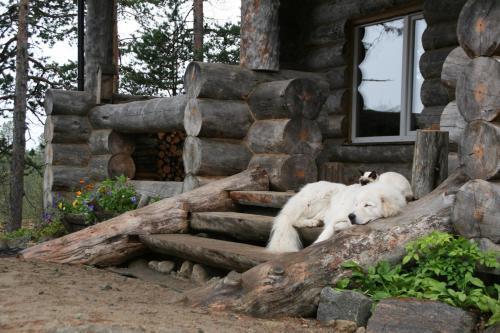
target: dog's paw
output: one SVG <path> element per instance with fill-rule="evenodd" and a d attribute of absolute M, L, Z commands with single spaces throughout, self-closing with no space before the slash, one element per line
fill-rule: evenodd
<path fill-rule="evenodd" d="M 323 222 L 321 220 L 313 219 L 306 219 L 302 221 L 301 226 L 302 227 L 318 227 L 323 226 Z"/>

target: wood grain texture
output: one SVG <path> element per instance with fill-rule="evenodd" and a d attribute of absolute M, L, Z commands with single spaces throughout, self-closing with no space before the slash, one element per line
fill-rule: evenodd
<path fill-rule="evenodd" d="M 109 129 L 105 129 L 101 130 L 92 130 L 89 140 L 89 144 L 90 150 L 93 155 L 110 154 L 116 154 L 120 153 L 133 154 L 135 149 L 135 145 L 133 141 L 133 137 L 125 135 Z"/>
<path fill-rule="evenodd" d="M 432 50 L 449 47 L 455 47 L 458 43 L 457 32 L 456 34 L 457 23 L 455 20 L 451 20 L 428 25 L 424 32 L 422 36 L 422 44 L 425 50 Z"/>
<path fill-rule="evenodd" d="M 46 142 L 55 143 L 86 143 L 91 133 L 91 126 L 87 118 L 82 116 L 60 115 L 53 115 L 46 118 L 44 130 L 44 137 Z"/>
<path fill-rule="evenodd" d="M 449 139 L 450 143 L 460 144 L 463 137 L 463 133 L 467 124 L 461 113 L 459 111 L 455 101 L 452 101 L 446 106 L 441 115 L 440 124 L 440 130 L 449 132 Z"/>
<path fill-rule="evenodd" d="M 231 199 L 236 203 L 243 205 L 257 206 L 261 207 L 278 208 L 282 208 L 285 204 L 294 194 L 294 192 L 285 192 L 263 191 L 232 191 L 230 194 Z"/>
<path fill-rule="evenodd" d="M 79 91 L 71 91 L 56 89 L 48 89 L 45 94 L 45 111 L 47 116 L 52 115 L 62 115 L 85 116 L 95 104 L 95 100 L 89 92 Z"/>
<path fill-rule="evenodd" d="M 442 68 L 441 76 L 441 80 L 443 84 L 448 90 L 449 96 L 455 96 L 455 91 L 457 84 L 458 77 L 463 73 L 464 69 L 470 61 L 471 59 L 469 58 L 461 47 L 456 47 L 447 56 Z"/>
<path fill-rule="evenodd" d="M 89 148 L 87 144 L 69 144 L 47 143 L 45 147 L 45 164 L 60 165 L 75 166 L 86 167 L 88 162 L 90 158 L 90 152 Z"/>

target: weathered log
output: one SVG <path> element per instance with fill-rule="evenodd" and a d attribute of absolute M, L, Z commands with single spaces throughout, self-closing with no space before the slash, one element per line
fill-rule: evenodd
<path fill-rule="evenodd" d="M 91 151 L 93 155 L 110 154 L 116 154 L 121 153 L 132 154 L 135 147 L 131 137 L 124 135 L 112 130 L 106 129 L 101 130 L 94 130 L 91 134 L 89 140 L 90 151 Z"/>
<path fill-rule="evenodd" d="M 348 109 L 349 105 L 349 91 L 346 89 L 338 89 L 330 92 L 330 94 L 323 105 L 322 110 L 323 111 L 327 112 L 327 114 L 342 113 L 346 113 Z"/>
<path fill-rule="evenodd" d="M 347 136 L 348 128 L 348 122 L 347 115 L 343 114 L 330 114 L 329 116 L 326 110 L 322 110 L 319 115 L 317 122 L 321 131 L 323 137 L 328 138 L 343 138 Z"/>
<path fill-rule="evenodd" d="M 487 238 L 496 243 L 500 243 L 500 218 L 498 217 L 500 204 L 500 184 L 477 179 L 468 182 L 458 191 L 453 208 L 452 220 L 455 230 L 461 235 L 467 238 Z"/>
<path fill-rule="evenodd" d="M 99 155 L 93 155 L 89 162 L 89 172 L 90 178 L 94 181 L 101 181 L 107 178 L 114 178 L 123 175 L 130 179 L 134 178 L 136 169 L 134 161 L 130 155 L 123 153 L 113 155 L 109 154 Z"/>
<path fill-rule="evenodd" d="M 447 58 L 447 57 L 454 48 L 452 47 L 443 48 L 434 50 L 429 50 L 423 53 L 421 57 L 420 56 L 419 67 L 420 71 L 424 79 L 429 79 L 440 78 L 442 72 L 443 64 Z"/>
<path fill-rule="evenodd" d="M 459 144 L 461 141 L 463 136 L 463 132 L 467 124 L 462 115 L 459 111 L 455 101 L 451 101 L 445 108 L 441 116 L 440 125 L 440 130 L 449 132 L 449 139 L 450 143 L 454 143 Z"/>
<path fill-rule="evenodd" d="M 415 114 L 417 124 L 417 128 L 422 129 L 433 129 L 439 127 L 440 118 L 444 108 L 448 103 L 444 103 L 446 104 L 435 106 L 425 106 L 420 114 Z"/>
<path fill-rule="evenodd" d="M 328 69 L 335 67 L 345 66 L 347 63 L 347 43 L 344 39 L 344 41 L 338 41 L 336 44 L 315 48 L 308 51 L 303 64 L 304 68 L 310 71 L 316 71 Z"/>
<path fill-rule="evenodd" d="M 448 96 L 448 91 L 442 83 L 439 75 L 437 78 L 429 79 L 424 81 L 421 88 L 421 101 L 424 106 L 443 106 L 449 103 L 453 98 L 453 96 Z"/>
<path fill-rule="evenodd" d="M 122 94 L 114 93 L 112 99 L 112 104 L 116 104 L 127 103 L 131 102 L 147 100 L 152 99 L 158 97 L 154 97 L 146 95 L 134 95 Z"/>
<path fill-rule="evenodd" d="M 182 193 L 182 182 L 160 181 L 131 180 L 129 182 L 134 188 L 138 194 L 146 196 L 153 198 L 160 198 L 162 199 L 172 197 Z"/>
<path fill-rule="evenodd" d="M 398 259 L 402 257 L 405 244 L 435 230 L 451 231 L 449 219 L 452 199 L 446 198 L 444 194 L 451 194 L 466 181 L 461 174 L 455 174 L 432 193 L 418 201 L 410 203 L 400 216 L 376 221 L 364 226 L 358 226 L 338 232 L 329 240 L 309 247 L 299 252 L 283 255 L 269 262 L 260 265 L 240 275 L 231 275 L 232 279 L 226 279 L 214 284 L 191 291 L 187 294 L 186 304 L 197 306 L 205 306 L 212 309 L 236 311 L 258 316 L 272 317 L 281 315 L 306 317 L 315 314 L 322 288 L 331 284 L 347 273 L 341 266 L 344 261 L 353 260 L 365 267 L 375 265 L 379 260 Z"/>
<path fill-rule="evenodd" d="M 75 166 L 86 167 L 88 162 L 90 158 L 90 153 L 89 148 L 87 144 L 57 144 L 47 143 L 45 147 L 45 164 L 60 165 Z"/>
<path fill-rule="evenodd" d="M 331 89 L 342 89 L 346 87 L 347 86 L 351 76 L 351 71 L 349 66 L 342 66 L 340 67 L 336 67 L 329 70 L 325 73 L 326 79 L 329 84 Z"/>
<path fill-rule="evenodd" d="M 222 176 L 198 176 L 188 173 L 185 177 L 183 183 L 182 192 L 187 192 L 199 187 L 203 186 L 211 182 L 222 179 L 224 177 Z"/>
<path fill-rule="evenodd" d="M 198 136 L 212 138 L 227 138 L 240 139 L 244 138 L 252 122 L 252 119 L 248 105 L 242 101 L 225 101 L 209 99 L 190 99 L 187 104 L 184 114 L 184 128 L 187 134 L 193 136 Z"/>
<path fill-rule="evenodd" d="M 428 130 L 417 130 L 415 145 L 415 149 L 413 161 L 412 176 L 411 182 L 412 186 L 413 194 L 416 199 L 421 198 L 432 191 L 448 177 L 448 145 L 449 141 L 447 132 Z"/>
<path fill-rule="evenodd" d="M 348 31 L 348 24 L 349 20 L 345 17 L 343 18 L 320 25 L 314 27 L 311 32 L 307 34 L 307 38 L 304 44 L 308 46 L 319 46 L 331 43 L 342 42 L 345 40 L 346 35 Z"/>
<path fill-rule="evenodd" d="M 462 74 L 458 77 L 456 91 L 458 107 L 466 121 L 481 120 L 493 121 L 500 118 L 500 60 L 493 58 L 480 57 L 471 60 L 464 70 Z"/>
<path fill-rule="evenodd" d="M 256 154 L 268 153 L 289 154 L 306 154 L 314 156 L 318 153 L 322 145 L 322 138 L 321 131 L 317 123 L 314 121 L 302 118 L 294 119 L 281 119 L 261 120 L 254 122 L 248 133 L 246 140 L 249 147 Z"/>
<path fill-rule="evenodd" d="M 242 142 L 237 140 L 209 139 L 199 138 L 188 136 L 184 142 L 183 157 L 184 166 L 186 174 L 191 173 L 195 175 L 216 176 L 225 176 L 235 174 L 246 169 L 251 157 L 251 153 L 248 149 Z"/>
<path fill-rule="evenodd" d="M 187 68 L 184 77 L 184 83 L 187 94 L 190 98 L 209 98 L 226 100 L 227 99 L 245 100 L 251 92 L 260 84 L 266 82 L 292 79 L 297 78 L 308 78 L 315 81 L 322 86 L 328 87 L 328 83 L 325 79 L 324 75 L 316 73 L 287 70 L 282 70 L 276 73 L 259 71 L 254 71 L 238 66 L 215 63 L 207 63 L 191 62 Z"/>
<path fill-rule="evenodd" d="M 88 171 L 86 167 L 57 166 L 53 166 L 49 164 L 45 166 L 43 184 L 44 191 L 72 191 L 80 187 L 80 179 L 87 183 L 89 182 Z"/>
<path fill-rule="evenodd" d="M 286 203 L 295 193 L 291 191 L 286 192 L 266 191 L 232 191 L 230 194 L 231 199 L 236 203 L 240 205 L 253 206 L 271 208 L 282 208 Z"/>
<path fill-rule="evenodd" d="M 451 51 L 447 57 L 443 65 L 441 75 L 441 80 L 443 84 L 448 90 L 449 96 L 455 96 L 455 91 L 457 84 L 457 80 L 463 71 L 466 66 L 471 60 L 466 54 L 461 47 L 457 47 Z"/>
<path fill-rule="evenodd" d="M 458 42 L 456 31 L 457 23 L 453 20 L 451 21 L 441 22 L 427 26 L 422 36 L 422 44 L 425 50 L 431 50 L 443 48 L 448 47 L 456 46 Z"/>
<path fill-rule="evenodd" d="M 186 106 L 187 100 L 185 95 L 164 98 L 158 98 L 121 104 L 107 104 L 98 106 L 92 109 L 89 116 L 91 124 L 96 128 L 107 129 L 112 129 L 120 132 L 127 133 L 168 132 L 178 130 L 183 130 L 184 111 Z"/>
<path fill-rule="evenodd" d="M 63 115 L 86 116 L 90 110 L 95 104 L 95 100 L 89 92 L 79 91 L 70 91 L 55 89 L 47 89 L 45 96 L 45 111 L 47 116 L 52 115 Z"/>
<path fill-rule="evenodd" d="M 136 242 L 136 235 L 162 233 L 181 233 L 187 231 L 187 209 L 191 212 L 221 210 L 226 209 L 232 205 L 227 190 L 268 190 L 268 177 L 263 169 L 251 169 L 180 195 L 162 200 L 137 210 L 128 212 L 112 219 L 90 227 L 84 230 L 28 248 L 20 255 L 27 260 L 40 260 L 63 263 L 106 265 L 116 265 L 126 260 L 128 256 L 141 251 L 144 247 Z"/>
<path fill-rule="evenodd" d="M 468 55 L 472 58 L 480 56 L 489 56 L 500 55 L 500 28 L 498 23 L 500 20 L 500 3 L 496 0 L 469 0 L 464 6 L 459 17 L 457 31 L 459 43 Z"/>
<path fill-rule="evenodd" d="M 325 160 L 344 162 L 363 163 L 385 163 L 389 162 L 398 163 L 407 163 L 413 161 L 413 156 L 414 148 L 413 144 L 389 145 L 379 145 L 375 146 L 371 145 L 344 145 L 343 141 L 335 140 L 326 140 L 324 144 L 325 148 L 324 149 Z"/>
<path fill-rule="evenodd" d="M 280 4 L 279 0 L 262 0 L 260 1 L 245 1 L 241 3 L 241 32 L 240 55 L 240 65 L 253 70 L 258 70 L 279 71 L 279 8 Z"/>
<path fill-rule="evenodd" d="M 460 148 L 460 160 L 467 175 L 473 179 L 482 179 L 491 180 L 500 178 L 500 123 L 491 123 L 478 120 L 468 124 L 463 133 L 463 139 Z"/>
<path fill-rule="evenodd" d="M 248 99 L 248 103 L 255 118 L 259 120 L 264 119 L 295 118 L 300 117 L 304 117 L 308 119 L 315 119 L 319 112 L 328 92 L 326 88 L 319 85 L 313 80 L 301 78 L 288 80 L 268 82 L 260 84 L 252 93 Z"/>
<path fill-rule="evenodd" d="M 423 5 L 423 14 L 426 22 L 430 25 L 436 24 L 441 22 L 450 21 L 454 21 L 459 15 L 461 11 L 463 6 L 467 0 L 442 0 L 438 1 L 425 1 Z"/>
<path fill-rule="evenodd" d="M 87 117 L 63 115 L 56 115 L 52 116 L 47 116 L 44 129 L 44 137 L 46 142 L 51 143 L 82 143 L 87 142 L 91 132 L 91 127 Z"/>
<path fill-rule="evenodd" d="M 334 182 L 346 184 L 354 184 L 359 182 L 360 172 L 375 171 L 379 174 L 386 172 L 397 172 L 403 175 L 410 181 L 411 177 L 411 172 L 412 166 L 411 162 L 407 163 L 358 163 L 346 162 L 348 163 L 340 162 L 328 162 L 320 165 L 319 175 L 319 179 Z"/>
<path fill-rule="evenodd" d="M 297 190 L 302 186 L 308 183 L 315 182 L 317 179 L 317 168 L 313 157 L 308 155 L 291 155 L 257 154 L 259 155 L 254 155 L 249 164 L 249 167 L 254 167 L 259 166 L 265 169 L 269 176 L 270 185 L 273 190 L 283 191 L 292 190 Z"/>

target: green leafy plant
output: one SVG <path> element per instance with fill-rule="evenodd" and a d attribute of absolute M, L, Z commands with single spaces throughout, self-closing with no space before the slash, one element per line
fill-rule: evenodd
<path fill-rule="evenodd" d="M 389 297 L 414 297 L 422 299 L 437 300 L 465 309 L 476 310 L 491 317 L 487 324 L 491 325 L 500 322 L 500 285 L 495 284 L 487 286 L 477 275 L 477 266 L 481 265 L 485 267 L 495 269 L 500 267 L 495 253 L 481 251 L 476 244 L 463 238 L 440 232 L 434 232 L 429 235 L 410 243 L 406 247 L 406 254 L 401 263 L 393 266 L 384 261 L 380 262 L 375 266 L 364 270 L 360 265 L 353 261 L 348 261 L 343 264 L 344 268 L 352 270 L 352 277 L 340 280 L 335 287 L 342 289 L 356 289 L 371 297 L 376 301 Z"/>

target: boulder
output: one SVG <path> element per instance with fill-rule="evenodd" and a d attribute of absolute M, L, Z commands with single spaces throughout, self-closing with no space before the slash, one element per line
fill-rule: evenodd
<path fill-rule="evenodd" d="M 168 274 L 174 269 L 175 265 L 175 263 L 171 261 L 162 261 L 158 263 L 157 267 L 157 271 L 164 274 Z"/>
<path fill-rule="evenodd" d="M 192 263 L 189 261 L 184 261 L 181 266 L 178 272 L 178 276 L 181 277 L 187 278 L 189 279 L 191 277 L 193 269 L 193 263 Z"/>
<path fill-rule="evenodd" d="M 490 239 L 486 238 L 475 238 L 477 239 L 473 239 L 481 250 L 487 252 L 495 252 L 497 255 L 497 261 L 500 262 L 500 245 L 493 242 Z M 494 269 L 485 267 L 481 265 L 477 267 L 478 271 L 485 273 L 496 275 L 500 275 L 500 269 Z"/>
<path fill-rule="evenodd" d="M 410 298 L 390 298 L 381 301 L 376 307 L 368 322 L 366 333 L 402 333 L 425 332 L 458 333 L 468 333 L 473 332 L 476 322 L 476 318 L 469 313 L 463 310 L 440 302 L 434 301 L 421 300 Z"/>
<path fill-rule="evenodd" d="M 317 313 L 317 319 L 322 322 L 328 322 L 334 320 L 345 320 L 355 322 L 357 326 L 365 326 L 371 314 L 371 309 L 372 303 L 371 299 L 360 293 L 348 290 L 344 291 L 338 291 L 326 286 L 321 292 L 319 305 Z"/>
<path fill-rule="evenodd" d="M 202 266 L 198 264 L 194 264 L 193 268 L 192 269 L 191 280 L 196 283 L 199 284 L 203 284 L 209 280 L 209 276 L 206 270 Z"/>
<path fill-rule="evenodd" d="M 485 330 L 484 333 L 500 333 L 500 324 L 496 324 L 496 325 L 490 327 Z"/>

